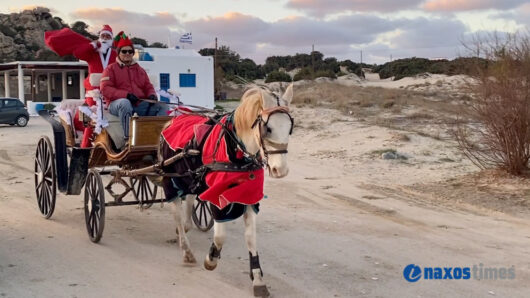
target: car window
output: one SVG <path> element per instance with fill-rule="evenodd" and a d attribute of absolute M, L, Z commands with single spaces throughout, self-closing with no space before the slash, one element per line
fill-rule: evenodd
<path fill-rule="evenodd" d="M 4 106 L 2 107 L 7 108 L 13 108 L 17 107 L 17 102 L 19 101 L 11 99 L 7 99 L 5 100 L 4 101 Z"/>
<path fill-rule="evenodd" d="M 17 107 L 23 108 L 24 107 L 25 107 L 23 103 L 17 100 Z"/>

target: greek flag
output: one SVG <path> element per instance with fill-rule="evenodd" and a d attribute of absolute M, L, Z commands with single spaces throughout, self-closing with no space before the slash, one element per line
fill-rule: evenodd
<path fill-rule="evenodd" d="M 190 32 L 188 33 L 186 33 L 181 36 L 179 41 L 181 42 L 179 43 L 185 43 L 192 44 L 192 33 Z"/>

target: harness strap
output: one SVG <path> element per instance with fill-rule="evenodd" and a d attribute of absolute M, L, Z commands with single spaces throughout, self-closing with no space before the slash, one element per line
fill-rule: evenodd
<path fill-rule="evenodd" d="M 233 172 L 245 172 L 258 170 L 262 168 L 263 167 L 259 164 L 252 163 L 252 162 L 241 165 L 234 164 L 234 163 L 215 162 L 210 164 L 204 165 L 204 167 L 211 171 Z"/>

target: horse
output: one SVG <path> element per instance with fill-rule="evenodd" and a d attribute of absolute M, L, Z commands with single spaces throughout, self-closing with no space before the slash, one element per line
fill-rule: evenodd
<path fill-rule="evenodd" d="M 191 225 L 191 216 L 194 201 L 190 195 L 199 195 L 199 199 L 210 201 L 210 208 L 215 221 L 213 242 L 204 260 L 204 267 L 208 270 L 214 270 L 217 266 L 226 235 L 225 219 L 231 220 L 243 216 L 245 227 L 245 239 L 249 251 L 250 275 L 255 296 L 268 296 L 269 292 L 263 279 L 263 272 L 260 265 L 256 242 L 256 218 L 260 200 L 263 196 L 264 172 L 267 167 L 270 177 L 281 178 L 288 174 L 287 153 L 288 142 L 295 123 L 288 110 L 293 97 L 292 83 L 281 95 L 266 88 L 257 86 L 246 91 L 240 100 L 240 104 L 233 112 L 217 118 L 211 118 L 195 115 L 179 116 L 169 123 L 162 133 L 159 151 L 159 159 L 166 160 L 191 148 L 200 151 L 200 156 L 188 155 L 174 163 L 161 169 L 166 173 L 162 183 L 166 199 L 173 200 L 173 213 L 177 226 L 179 244 L 183 252 L 183 264 L 192 266 L 196 261 L 186 234 Z M 216 131 L 220 136 L 210 137 Z M 220 191 L 217 182 L 224 186 Z"/>

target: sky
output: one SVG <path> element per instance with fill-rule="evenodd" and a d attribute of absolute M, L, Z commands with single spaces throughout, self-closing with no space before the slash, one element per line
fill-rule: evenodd
<path fill-rule="evenodd" d="M 214 46 L 214 38 L 218 38 L 218 45 L 227 45 L 244 58 L 250 58 L 259 63 L 264 63 L 266 57 L 276 55 L 293 55 L 297 53 L 310 53 L 312 46 L 326 57 L 335 57 L 340 60 L 349 59 L 356 62 L 362 61 L 368 63 L 382 63 L 401 58 L 414 57 L 450 59 L 468 54 L 462 44 L 469 44 L 474 35 L 492 32 L 527 32 L 530 25 L 530 0 L 190 0 L 186 1 L 136 0 L 123 1 L 93 0 L 86 2 L 55 0 L 0 0 L 0 13 L 18 12 L 23 9 L 41 6 L 49 8 L 54 16 L 58 16 L 68 23 L 80 20 L 90 25 L 89 31 L 98 32 L 103 24 L 111 25 L 115 33 L 122 30 L 131 35 L 147 39 L 150 43 L 158 41 L 174 46 L 178 44 L 179 35 L 191 31 L 194 43 L 183 47 L 197 49 Z"/>

